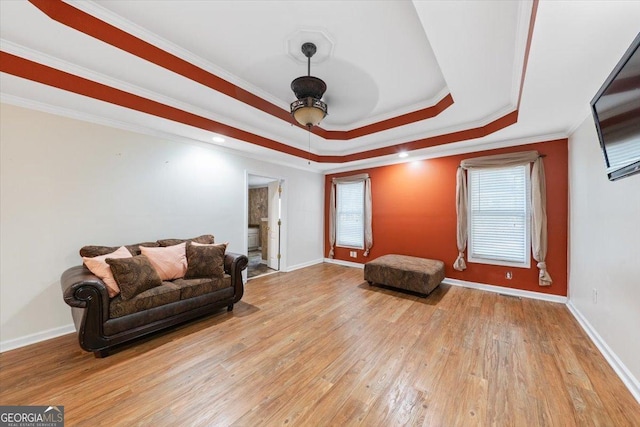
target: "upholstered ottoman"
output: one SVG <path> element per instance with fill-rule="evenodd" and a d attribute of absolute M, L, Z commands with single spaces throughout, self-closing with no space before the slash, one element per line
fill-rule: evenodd
<path fill-rule="evenodd" d="M 376 283 L 418 293 L 426 297 L 430 293 L 437 287 L 444 278 L 444 262 L 437 260 L 433 260 L 403 255 L 389 254 L 380 257 L 365 264 L 364 269 L 364 279 L 371 284 Z"/>

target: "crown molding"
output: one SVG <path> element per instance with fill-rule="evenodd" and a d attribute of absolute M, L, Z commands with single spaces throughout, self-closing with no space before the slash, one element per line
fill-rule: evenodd
<path fill-rule="evenodd" d="M 277 140 L 282 140 L 281 136 L 267 133 L 262 129 L 212 112 L 205 109 L 158 93 L 97 72 L 54 57 L 36 50 L 18 44 L 4 39 L 0 39 L 3 51 L 22 58 L 98 83 L 169 106 L 201 116 L 236 128 L 240 128 L 267 138 Z M 286 144 L 296 148 L 305 149 L 304 144 Z"/>
<path fill-rule="evenodd" d="M 250 92 L 278 106 L 284 110 L 289 110 L 290 104 L 214 64 L 185 48 L 175 44 L 148 30 L 114 13 L 93 1 L 73 2 L 64 1 L 74 7 L 105 22 L 147 42 L 200 68 Z M 369 126 L 373 124 L 434 106 L 450 93 L 446 85 L 430 98 L 411 105 L 407 105 L 390 112 L 378 114 L 358 121 L 346 126 L 336 126 L 324 128 L 328 132 L 334 131 L 345 132 L 363 127 Z M 323 28 L 317 30 L 331 40 L 327 30 Z M 285 52 L 289 57 L 287 46 L 285 41 Z"/>
<path fill-rule="evenodd" d="M 232 155 L 263 162 L 318 174 L 323 174 L 322 170 L 293 162 L 298 157 L 280 152 L 278 153 L 289 158 L 293 161 L 266 158 L 259 153 L 253 153 L 235 149 L 211 142 L 195 139 L 158 130 L 154 128 L 132 124 L 95 115 L 31 100 L 8 94 L 0 93 L 0 103 L 11 105 L 94 124 L 158 138 L 173 142 L 198 146 L 209 149 L 214 149 Z"/>
<path fill-rule="evenodd" d="M 347 126 L 345 125 L 334 126 L 322 128 L 328 132 L 346 132 L 353 131 L 357 129 L 370 126 L 383 121 L 389 120 L 418 111 L 434 107 L 448 95 L 450 94 L 449 88 L 446 85 L 431 98 L 413 104 L 401 107 L 391 112 L 380 113 L 352 123 Z M 379 132 L 383 132 L 396 128 L 390 128 Z"/>
<path fill-rule="evenodd" d="M 494 122 L 515 111 L 515 105 L 507 104 L 494 112 L 481 118 L 475 120 L 431 130 L 427 132 L 417 132 L 404 136 L 395 137 L 391 135 L 378 142 L 367 144 L 366 147 L 367 151 L 392 147 L 396 147 L 411 143 L 418 140 L 432 138 L 453 133 L 466 131 L 470 129 L 481 128 Z M 362 152 L 362 147 L 354 147 L 341 150 L 324 149 L 321 154 L 331 156 L 343 156 L 356 155 Z M 380 132 L 384 136 L 384 132 L 393 133 L 392 129 Z M 347 143 L 350 141 L 343 141 Z"/>
<path fill-rule="evenodd" d="M 171 42 L 148 30 L 114 13 L 93 1 L 86 0 L 73 2 L 65 1 L 69 5 L 124 31 L 198 67 L 254 94 L 285 110 L 289 110 L 289 104 L 284 102 L 280 99 L 218 66 L 206 60 L 187 49 Z"/>
<path fill-rule="evenodd" d="M 554 133 L 552 134 L 535 135 L 527 137 L 515 139 L 509 139 L 471 144 L 467 141 L 430 147 L 419 151 L 404 158 L 400 158 L 396 155 L 392 155 L 349 163 L 337 168 L 332 168 L 325 171 L 325 175 L 356 171 L 357 170 L 388 166 L 397 164 L 417 162 L 427 160 L 464 154 L 531 144 L 549 142 L 567 138 L 566 133 Z"/>
<path fill-rule="evenodd" d="M 511 92 L 510 96 L 511 102 L 515 107 L 519 106 L 522 90 L 522 84 L 526 70 L 525 64 L 527 60 L 528 51 L 530 42 L 529 38 L 533 24 L 532 20 L 534 3 L 537 3 L 537 0 L 521 0 L 518 4 L 518 20 L 516 26 L 513 67 L 512 76 Z"/>
<path fill-rule="evenodd" d="M 335 154 L 322 154 L 303 146 L 305 141 L 301 138 L 289 136 L 265 136 L 268 132 L 220 117 L 203 109 L 102 75 L 26 49 L 22 49 L 14 44 L 12 49 L 28 57 L 35 57 L 38 61 L 7 55 L 2 69 L 10 74 L 73 93 L 93 98 L 117 106 L 148 114 L 170 121 L 197 128 L 205 132 L 221 133 L 231 139 L 245 142 L 264 149 L 274 150 L 284 154 L 326 165 L 342 163 L 346 166 L 366 163 L 371 159 L 392 157 L 400 151 L 420 152 L 437 146 L 481 139 L 516 123 L 518 112 L 513 106 L 507 105 L 483 118 L 455 126 L 430 131 L 425 133 L 393 138 L 395 126 L 411 126 L 415 117 L 403 119 L 386 127 L 372 129 L 360 136 L 382 133 L 377 142 L 362 146 L 363 141 Z M 230 90 L 228 86 L 218 86 L 223 83 L 219 77 L 211 75 L 176 56 L 60 0 L 49 3 L 43 0 L 29 0 L 55 20 L 88 35 L 92 35 L 130 52 L 135 56 L 154 62 L 151 53 L 162 58 L 155 64 L 171 70 L 178 65 L 187 67 L 188 72 L 177 72 L 190 81 L 199 82 L 223 94 Z M 276 106 L 261 106 L 262 113 L 290 120 L 290 115 L 275 111 Z M 244 93 L 252 101 L 243 103 L 248 106 L 260 101 L 254 94 Z M 83 24 L 77 23 L 76 17 L 85 17 L 88 21 Z M 103 32 L 90 26 L 91 22 L 97 24 Z M 39 62 L 55 64 L 52 68 Z M 312 133 L 325 132 L 322 128 Z M 528 39 L 526 50 L 531 46 Z M 70 73 L 57 68 L 68 69 Z M 99 35 L 106 31 L 104 38 Z M 463 145 L 476 145 L 472 142 Z"/>
<path fill-rule="evenodd" d="M 584 109 L 585 109 L 584 113 L 580 116 L 581 118 L 577 120 L 574 124 L 570 126 L 566 133 L 568 134 L 566 135 L 573 135 L 582 124 L 591 117 L 592 117 L 592 114 L 589 107 L 585 107 Z"/>
<path fill-rule="evenodd" d="M 95 38 L 188 79 L 199 83 L 291 124 L 302 127 L 296 123 L 289 113 L 288 105 L 283 109 L 282 101 L 272 102 L 265 97 L 256 95 L 253 90 L 260 91 L 256 87 L 250 91 L 204 68 L 216 68 L 208 62 L 201 67 L 196 64 L 203 59 L 179 47 L 92 3 L 84 2 L 71 4 L 60 0 L 28 0 L 35 6 L 53 20 L 91 37 Z M 453 103 L 453 98 L 449 97 L 451 103 L 442 107 L 442 99 L 439 105 L 435 105 L 390 119 L 347 131 L 332 131 L 319 127 L 313 127 L 312 132 L 326 139 L 346 140 L 398 127 L 437 116 Z M 177 50 L 189 60 L 171 52 L 171 49 Z M 164 45 L 167 49 L 159 47 Z M 149 38 L 151 42 L 144 39 Z"/>

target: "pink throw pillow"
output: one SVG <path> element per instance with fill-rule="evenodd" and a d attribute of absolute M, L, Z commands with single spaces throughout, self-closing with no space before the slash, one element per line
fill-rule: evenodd
<path fill-rule="evenodd" d="M 164 247 L 140 247 L 141 253 L 146 256 L 151 264 L 155 268 L 162 281 L 183 278 L 187 270 L 186 242 L 177 245 Z"/>
<path fill-rule="evenodd" d="M 132 255 L 126 247 L 122 246 L 115 251 L 111 253 L 95 257 L 83 257 L 83 262 L 91 272 L 102 280 L 106 285 L 109 296 L 112 298 L 119 294 L 120 290 L 118 285 L 116 282 L 110 267 L 105 260 L 108 258 L 116 259 L 133 257 Z"/>

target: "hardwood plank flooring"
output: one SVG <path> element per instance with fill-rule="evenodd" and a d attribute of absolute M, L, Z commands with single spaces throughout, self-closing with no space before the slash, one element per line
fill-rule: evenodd
<path fill-rule="evenodd" d="M 75 333 L 0 354 L 0 405 L 64 405 L 66 425 L 242 426 L 279 425 L 299 426 L 392 425 L 431 426 L 640 426 L 640 407 L 565 307 L 561 304 L 509 297 L 486 292 L 442 285 L 426 299 L 365 284 L 361 270 L 324 263 L 289 273 L 278 273 L 254 279 L 247 284 L 244 298 L 230 314 L 223 310 L 213 315 L 125 346 L 103 360 L 79 349 Z"/>

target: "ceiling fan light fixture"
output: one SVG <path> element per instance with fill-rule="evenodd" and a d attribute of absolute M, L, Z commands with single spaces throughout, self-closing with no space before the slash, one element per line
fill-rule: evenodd
<path fill-rule="evenodd" d="M 310 59 L 316 52 L 316 48 L 315 44 L 307 42 L 302 45 L 301 49 L 303 53 L 307 58 L 308 64 L 308 75 L 299 77 L 293 80 L 291 84 L 291 88 L 298 99 L 290 104 L 291 113 L 298 123 L 306 127 L 317 126 L 328 113 L 327 104 L 320 100 L 327 88 L 325 82 L 318 78 L 310 75 Z"/>
<path fill-rule="evenodd" d="M 297 122 L 304 126 L 310 127 L 311 126 L 317 126 L 327 114 L 327 105 L 320 100 L 312 97 L 307 97 L 294 101 L 291 105 L 291 111 Z"/>

